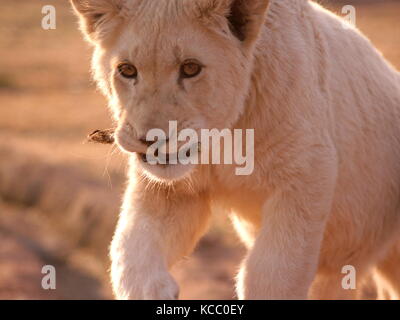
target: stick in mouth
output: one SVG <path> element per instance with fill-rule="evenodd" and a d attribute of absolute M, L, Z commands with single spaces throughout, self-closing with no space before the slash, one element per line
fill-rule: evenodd
<path fill-rule="evenodd" d="M 106 129 L 104 130 L 96 130 L 90 134 L 89 134 L 87 138 L 87 142 L 93 143 L 108 144 L 113 144 L 115 143 L 114 132 L 115 134 L 115 129 Z"/>
<path fill-rule="evenodd" d="M 96 130 L 90 134 L 89 134 L 87 138 L 87 142 L 91 143 L 106 144 L 111 145 L 115 143 L 115 129 L 106 129 L 104 130 Z M 176 154 L 166 154 L 165 156 L 164 154 L 166 164 L 168 164 L 170 157 L 173 156 L 178 157 L 178 155 Z M 141 153 L 139 153 L 140 157 L 141 157 L 142 161 L 147 163 L 147 156 L 145 152 Z M 190 147 L 186 152 L 186 157 L 190 157 L 192 149 Z M 201 144 L 200 141 L 197 145 L 197 152 L 201 152 Z M 158 157 L 158 150 L 157 153 L 156 157 Z"/>

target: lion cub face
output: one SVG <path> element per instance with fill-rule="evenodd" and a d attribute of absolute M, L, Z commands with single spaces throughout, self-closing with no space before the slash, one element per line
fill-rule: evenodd
<path fill-rule="evenodd" d="M 199 132 L 202 129 L 231 129 L 244 109 L 244 102 L 248 89 L 252 68 L 252 47 L 258 35 L 266 5 L 253 7 L 240 1 L 222 0 L 218 1 L 204 0 L 155 0 L 151 1 L 135 0 L 131 1 L 117 0 L 110 1 L 102 0 L 72 0 L 73 5 L 81 17 L 81 24 L 90 41 L 95 45 L 93 64 L 95 78 L 108 98 L 118 125 L 116 136 L 119 146 L 127 152 L 138 154 L 138 162 L 154 177 L 165 180 L 175 180 L 184 177 L 194 169 L 193 165 L 170 164 L 162 165 L 149 165 L 144 156 L 149 145 L 147 134 L 151 129 L 160 129 L 166 132 L 166 141 L 169 139 L 169 123 L 175 120 L 179 130 L 190 128 Z"/>

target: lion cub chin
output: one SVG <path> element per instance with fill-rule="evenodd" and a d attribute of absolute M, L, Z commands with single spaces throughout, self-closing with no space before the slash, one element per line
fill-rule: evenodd
<path fill-rule="evenodd" d="M 175 263 L 190 253 L 207 228 L 211 213 L 211 204 L 217 204 L 229 209 L 235 226 L 248 251 L 237 278 L 237 294 L 240 299 L 350 299 L 360 297 L 365 278 L 370 280 L 372 269 L 390 285 L 391 298 L 399 298 L 400 282 L 398 237 L 400 221 L 400 76 L 361 33 L 315 3 L 305 0 L 71 0 L 86 38 L 94 47 L 93 65 L 94 77 L 108 101 L 118 127 L 113 138 L 130 159 L 129 181 L 111 249 L 111 275 L 115 296 L 121 299 L 176 299 L 180 290 L 168 271 Z M 220 133 L 254 132 L 251 140 L 214 139 L 210 158 L 218 159 L 222 156 L 238 160 L 216 163 L 205 157 L 206 143 L 190 140 L 194 136 L 201 137 L 202 130 Z M 353 270 L 356 274 L 350 290 L 344 284 L 342 270 Z M 171 159 L 198 156 L 201 162 L 176 162 Z M 239 174 L 238 165 L 248 168 L 247 174 Z M 176 122 L 176 135 L 170 129 L 170 121 Z M 151 161 L 163 156 L 164 162 Z"/>

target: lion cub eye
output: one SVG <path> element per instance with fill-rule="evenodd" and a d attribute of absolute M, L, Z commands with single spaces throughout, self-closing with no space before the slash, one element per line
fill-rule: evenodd
<path fill-rule="evenodd" d="M 203 67 L 198 63 L 194 61 L 187 61 L 181 65 L 181 69 L 180 72 L 182 77 L 185 78 L 192 78 L 200 74 L 202 70 Z"/>
<path fill-rule="evenodd" d="M 124 77 L 128 79 L 133 79 L 137 78 L 138 72 L 135 66 L 132 65 L 128 63 L 122 63 L 118 65 L 118 72 Z"/>

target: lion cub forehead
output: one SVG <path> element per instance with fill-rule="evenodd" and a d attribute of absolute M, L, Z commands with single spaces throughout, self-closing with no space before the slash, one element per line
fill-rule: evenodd
<path fill-rule="evenodd" d="M 163 27 L 166 25 L 173 25 L 185 18 L 193 18 L 198 17 L 201 15 L 199 7 L 197 3 L 199 0 L 154 0 L 148 1 L 136 0 L 130 2 L 125 8 L 125 16 L 129 17 L 132 20 L 136 21 L 142 25 L 142 27 L 149 27 L 153 29 L 159 27 Z"/>
<path fill-rule="evenodd" d="M 146 70 L 151 70 L 157 66 L 164 69 L 169 66 L 173 69 L 187 59 L 196 59 L 206 65 L 214 59 L 209 53 L 211 48 L 219 48 L 222 46 L 230 45 L 224 38 L 219 36 L 208 27 L 204 27 L 204 23 L 199 15 L 199 8 L 194 5 L 197 0 L 153 0 L 151 1 L 137 1 L 137 5 L 135 9 L 131 8 L 135 13 L 126 20 L 125 25 L 121 28 L 117 43 L 114 49 L 115 57 L 114 61 L 125 60 L 132 62 L 137 67 L 141 67 Z"/>
<path fill-rule="evenodd" d="M 190 35 L 186 33 L 187 29 L 182 32 L 178 32 L 180 28 L 177 28 L 177 32 L 167 34 L 159 33 L 138 31 L 136 28 L 122 33 L 114 51 L 115 60 L 126 60 L 136 64 L 153 64 L 156 62 L 164 64 L 178 64 L 189 58 L 195 58 L 202 59 L 204 48 L 201 44 L 203 41 L 199 35 Z"/>
<path fill-rule="evenodd" d="M 158 29 L 150 28 L 144 28 L 140 21 L 134 21 L 130 28 L 125 28 L 119 38 L 115 52 L 118 57 L 123 60 L 125 59 L 137 63 L 153 63 L 157 61 L 168 64 L 178 64 L 187 59 L 195 58 L 200 60 L 209 58 L 209 48 L 213 46 L 213 39 L 208 36 L 204 31 L 195 24 L 191 25 L 185 22 L 174 23 L 170 22 L 163 28 Z"/>

